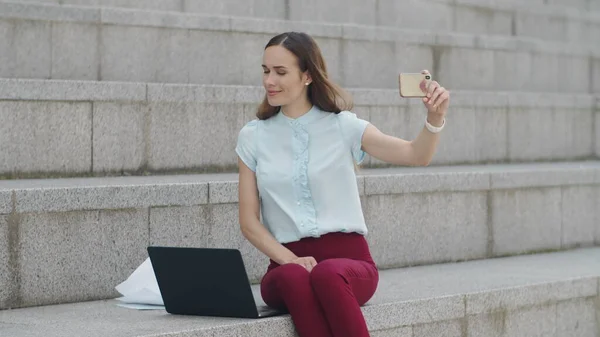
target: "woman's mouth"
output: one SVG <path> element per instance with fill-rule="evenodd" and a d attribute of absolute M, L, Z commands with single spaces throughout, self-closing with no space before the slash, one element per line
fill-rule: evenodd
<path fill-rule="evenodd" d="M 274 96 L 280 92 L 281 91 L 276 91 L 270 90 L 267 92 L 269 96 Z"/>

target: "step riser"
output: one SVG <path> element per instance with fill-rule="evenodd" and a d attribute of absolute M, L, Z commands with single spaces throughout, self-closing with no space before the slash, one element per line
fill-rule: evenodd
<path fill-rule="evenodd" d="M 597 38 L 600 31 L 600 15 L 588 15 L 587 9 L 598 10 L 600 3 L 595 1 L 588 5 L 587 0 L 573 1 L 558 0 L 551 3 L 554 7 L 547 7 L 543 1 L 528 1 L 527 5 L 516 1 L 508 2 L 504 0 L 485 3 L 481 1 L 440 1 L 382 0 L 376 1 L 348 0 L 290 1 L 288 6 L 283 0 L 263 0 L 239 1 L 235 0 L 215 1 L 145 1 L 141 0 L 129 1 L 67 0 L 59 3 L 92 6 L 121 7 L 154 10 L 265 18 L 281 20 L 310 21 L 326 23 L 342 23 L 444 31 L 452 31 L 466 33 L 532 37 L 564 42 L 575 41 L 586 43 Z M 56 5 L 60 1 L 45 1 Z M 562 7 L 566 7 L 570 10 L 566 14 Z"/>
<path fill-rule="evenodd" d="M 446 87 L 454 89 L 511 90 L 584 93 L 600 91 L 600 52 L 587 50 L 595 46 L 591 41 L 578 47 L 509 37 L 420 32 L 306 23 L 273 22 L 240 18 L 209 17 L 194 19 L 180 15 L 107 9 L 102 11 L 83 8 L 67 9 L 53 6 L 51 10 L 41 7 L 37 13 L 8 15 L 20 18 L 26 17 L 35 19 L 0 19 L 0 42 L 14 47 L 5 49 L 0 56 L 0 76 L 10 78 L 73 79 L 115 81 L 256 85 L 261 82 L 262 71 L 260 67 L 264 46 L 273 35 L 291 29 L 307 31 L 317 38 L 326 58 L 332 78 L 346 87 L 397 88 L 397 72 L 408 72 L 429 69 Z"/>
<path fill-rule="evenodd" d="M 114 187 L 25 189 L 2 193 L 3 205 L 15 205 L 9 214 L 0 216 L 0 297 L 0 308 L 29 306 L 115 297 L 114 286 L 124 280 L 145 258 L 147 245 L 170 245 L 204 247 L 230 247 L 242 249 L 249 277 L 255 283 L 265 271 L 267 260 L 243 238 L 238 229 L 237 182 L 212 182 L 177 185 L 123 186 Z M 569 169 L 561 171 L 427 174 L 359 177 L 364 213 L 370 232 L 368 237 L 374 258 L 382 269 L 412 265 L 475 259 L 592 245 L 600 242 L 597 209 L 600 193 L 600 171 L 596 169 Z"/>
<path fill-rule="evenodd" d="M 547 304 L 541 303 L 533 306 L 508 310 L 500 310 L 493 312 L 475 315 L 468 315 L 463 318 L 419 324 L 369 332 L 371 337 L 403 337 L 422 336 L 426 337 L 447 336 L 466 336 L 478 337 L 501 336 L 577 336 L 596 337 L 598 329 L 596 318 L 600 311 L 596 309 L 595 304 L 597 297 L 588 297 Z M 289 336 L 295 336 L 291 330 Z M 560 317 L 557 321 L 556 317 Z"/>
<path fill-rule="evenodd" d="M 236 169 L 237 159 L 234 149 L 239 131 L 246 122 L 253 119 L 264 90 L 258 87 L 230 87 L 170 86 L 134 84 L 25 81 L 0 81 L 0 115 L 3 121 L 0 143 L 5 146 L 0 163 L 0 175 L 51 174 L 67 175 L 123 171 L 216 170 Z M 447 127 L 442 134 L 441 142 L 432 164 L 444 164 L 552 160 L 570 160 L 598 156 L 600 149 L 600 121 L 593 97 L 585 96 L 453 92 Z M 383 132 L 406 139 L 413 139 L 423 127 L 425 115 L 421 101 L 398 98 L 397 91 L 350 90 L 355 102 L 354 112 L 360 117 L 370 121 Z M 367 158 L 364 166 L 376 166 L 384 163 L 374 158 Z"/>

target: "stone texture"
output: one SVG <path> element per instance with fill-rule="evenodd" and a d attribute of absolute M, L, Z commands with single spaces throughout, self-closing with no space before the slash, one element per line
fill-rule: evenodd
<path fill-rule="evenodd" d="M 593 297 L 586 299 L 577 299 L 561 302 L 556 305 L 557 314 L 556 331 L 558 336 L 589 337 L 597 336 L 598 331 L 598 323 L 596 319 L 596 308 Z"/>
<path fill-rule="evenodd" d="M 235 181 L 213 182 L 209 182 L 209 201 L 211 204 L 230 203 L 236 203 L 239 201 L 238 192 L 238 182 L 236 179 Z"/>
<path fill-rule="evenodd" d="M 97 80 L 99 72 L 98 31 L 98 25 L 68 23 L 56 22 L 52 24 L 52 68 L 51 78 L 58 79 Z"/>
<path fill-rule="evenodd" d="M 598 37 L 597 33 L 600 26 L 596 15 L 596 20 L 592 18 L 592 20 L 581 19 L 581 17 L 574 16 L 567 19 L 566 26 L 567 31 L 566 36 L 569 41 L 576 41 L 584 44 L 586 40 L 595 43 L 598 41 Z"/>
<path fill-rule="evenodd" d="M 379 304 L 367 305 L 362 310 L 367 322 L 369 328 L 375 330 L 387 329 L 412 325 L 416 325 L 460 318 L 464 315 L 464 304 L 462 296 L 455 295 L 443 296 L 445 297 L 431 298 L 425 297 L 388 303 L 384 302 Z"/>
<path fill-rule="evenodd" d="M 0 99 L 12 100 L 71 101 L 112 101 L 112 100 L 133 102 L 145 100 L 146 96 L 146 85 L 139 83 L 95 82 L 87 81 L 64 81 L 42 80 L 4 79 L 0 79 Z"/>
<path fill-rule="evenodd" d="M 558 59 L 560 72 L 559 79 L 557 80 L 558 92 L 566 92 L 587 93 L 591 91 L 590 75 L 592 72 L 590 61 L 590 57 L 584 56 L 560 55 Z M 563 74 L 569 74 L 568 76 L 564 76 Z"/>
<path fill-rule="evenodd" d="M 104 81 L 115 81 L 174 82 L 185 83 L 189 82 L 190 50 L 190 42 L 186 30 L 148 27 L 131 27 L 115 25 L 105 25 L 102 29 L 102 33 L 100 38 L 101 66 L 100 79 Z"/>
<path fill-rule="evenodd" d="M 103 172 L 135 170 L 141 169 L 145 162 L 146 156 L 146 146 L 148 104 L 111 103 L 94 103 L 93 120 L 93 153 L 92 164 L 94 172 Z"/>
<path fill-rule="evenodd" d="M 508 147 L 509 159 L 517 161 L 548 160 L 555 160 L 559 158 L 574 159 L 590 156 L 593 152 L 593 143 L 592 126 L 593 122 L 592 115 L 589 110 L 553 108 L 547 109 L 531 109 L 511 108 L 508 113 Z"/>
<path fill-rule="evenodd" d="M 101 8 L 101 22 L 105 25 L 133 26 L 142 27 L 154 27 L 169 30 L 173 28 L 211 30 L 230 30 L 230 19 L 225 17 L 201 15 L 190 15 L 174 12 L 147 11 L 143 11 L 115 8 Z"/>
<path fill-rule="evenodd" d="M 61 103 L 4 101 L 0 103 L 0 119 L 4 121 L 0 127 L 0 172 L 5 173 L 20 172 L 56 172 L 71 173 L 89 171 L 91 163 L 91 105 L 87 103 Z"/>
<path fill-rule="evenodd" d="M 546 188 L 542 189 L 491 191 L 491 223 L 494 255 L 517 254 L 534 251 L 561 248 L 561 190 L 557 188 Z"/>
<path fill-rule="evenodd" d="M 593 162 L 585 163 L 587 162 L 558 163 L 539 163 L 531 165 L 526 164 L 522 165 L 516 164 L 496 167 L 503 167 L 503 170 L 491 170 L 491 189 L 498 189 L 525 188 L 534 187 L 546 187 L 570 185 L 577 185 L 594 184 L 598 181 L 597 176 L 600 168 Z"/>
<path fill-rule="evenodd" d="M 562 248 L 593 245 L 595 240 L 596 225 L 599 220 L 597 206 L 599 203 L 598 197 L 600 189 L 596 186 L 574 186 L 562 188 Z"/>
<path fill-rule="evenodd" d="M 485 313 L 488 314 L 506 311 L 510 312 L 525 307 L 530 307 L 537 304 L 548 303 L 554 303 L 558 301 L 593 296 L 597 295 L 597 282 L 596 278 L 591 277 L 568 280 L 563 280 L 551 283 L 545 282 L 518 287 L 499 289 L 494 291 L 466 294 L 466 311 L 467 315 L 473 315 Z M 520 274 L 526 273 L 532 266 L 521 266 Z M 506 317 L 506 327 L 507 329 L 509 317 Z"/>
<path fill-rule="evenodd" d="M 480 163 L 504 161 L 507 159 L 507 145 L 508 141 L 507 136 L 507 109 L 465 108 L 455 108 L 452 114 L 452 123 L 459 127 L 448 128 L 445 132 L 440 135 L 440 142 L 432 163 L 448 165 L 470 163 Z"/>
<path fill-rule="evenodd" d="M 472 315 L 467 315 L 467 337 L 504 337 L 505 323 L 506 313 L 502 311 L 498 311 L 490 314 Z"/>
<path fill-rule="evenodd" d="M 596 94 L 600 92 L 600 57 L 599 57 L 592 58 L 592 62 L 591 60 L 592 65 L 591 76 L 592 76 L 591 81 L 591 92 Z"/>
<path fill-rule="evenodd" d="M 396 75 L 390 76 L 391 71 L 390 67 L 396 64 L 395 43 L 389 42 L 359 41 L 343 40 L 342 70 L 344 74 L 343 87 L 349 87 L 390 88 L 397 87 L 398 80 Z"/>
<path fill-rule="evenodd" d="M 64 7 L 60 6 L 48 6 L 52 3 L 44 4 L 38 2 L 54 2 L 54 5 L 58 4 L 58 1 L 48 0 L 40 1 L 28 1 L 29 3 L 22 3 L 27 1 L 12 2 L 4 2 L 0 3 L 0 17 L 13 18 L 19 18 L 27 20 L 37 20 L 49 22 L 51 21 L 60 22 L 97 22 L 100 18 L 100 11 L 96 8 L 80 8 L 68 6 Z"/>
<path fill-rule="evenodd" d="M 547 305 L 545 306 L 538 306 L 528 309 L 523 309 L 516 312 L 508 312 L 506 318 L 506 326 L 505 331 L 507 336 L 523 337 L 536 336 L 553 336 L 556 332 L 556 305 Z"/>
<path fill-rule="evenodd" d="M 555 6 L 559 6 L 571 8 L 575 8 L 583 10 L 588 9 L 589 4 L 593 3 L 597 0 L 548 0 L 545 2 L 549 5 Z"/>
<path fill-rule="evenodd" d="M 281 19 L 286 19 L 286 6 L 284 2 L 276 0 L 250 0 L 246 1 L 232 0 L 205 0 L 201 1 L 191 0 L 183 0 L 184 4 L 184 8 L 186 12 L 202 13 L 206 13 L 230 16 L 238 16 L 255 17 Z"/>
<path fill-rule="evenodd" d="M 43 21 L 9 20 L 0 18 L 0 45 L 12 47 L 0 49 L 0 76 L 10 78 L 50 78 L 51 58 L 51 23 Z"/>
<path fill-rule="evenodd" d="M 10 264 L 10 241 L 11 239 L 9 229 L 9 217 L 5 215 L 0 215 L 0 308 L 7 308 L 14 294 L 12 293 L 13 287 L 13 271 Z M 3 330 L 0 327 L 0 332 Z"/>
<path fill-rule="evenodd" d="M 594 116 L 594 122 L 595 126 L 594 128 L 595 148 L 595 155 L 600 158 L 600 137 L 597 135 L 600 135 L 600 98 L 598 108 L 596 108 L 596 112 L 593 112 Z"/>
<path fill-rule="evenodd" d="M 400 328 L 395 328 L 387 330 L 370 331 L 370 336 L 373 337 L 413 337 L 412 331 L 412 327 L 398 327 Z"/>
<path fill-rule="evenodd" d="M 26 189 L 15 188 L 16 200 L 16 212 L 22 213 L 35 212 L 63 212 L 84 210 L 120 209 L 165 206 L 189 206 L 206 204 L 208 200 L 208 182 L 181 182 L 177 184 L 169 183 L 161 183 L 156 181 L 131 185 L 125 182 L 121 183 L 106 183 L 99 186 L 88 185 L 84 182 L 79 186 L 62 187 L 51 184 L 47 187 L 37 187 Z"/>
<path fill-rule="evenodd" d="M 553 54 L 548 54 L 537 52 L 533 52 L 531 58 L 531 70 L 528 91 L 539 92 L 557 92 L 559 87 L 559 82 L 564 81 L 568 77 L 578 78 L 580 80 L 588 77 L 586 76 L 582 77 L 576 74 L 565 75 L 561 70 L 560 66 L 561 64 L 559 55 Z"/>
<path fill-rule="evenodd" d="M 181 0 L 61 0 L 60 2 L 63 4 L 82 6 L 97 6 L 112 7 L 137 8 L 147 10 L 174 11 L 181 11 Z"/>
<path fill-rule="evenodd" d="M 396 79 L 384 73 L 385 69 L 416 71 L 426 68 L 435 71 L 447 86 L 455 89 L 518 90 L 557 92 L 561 91 L 578 92 L 589 87 L 590 69 L 588 48 L 519 36 L 513 37 L 506 30 L 511 25 L 509 12 L 495 9 L 500 4 L 456 5 L 457 14 L 453 14 L 452 2 L 440 2 L 352 0 L 350 5 L 341 6 L 341 0 L 310 2 L 291 1 L 289 5 L 273 0 L 254 0 L 242 4 L 230 1 L 188 2 L 180 9 L 214 14 L 186 14 L 175 11 L 147 11 L 118 8 L 100 8 L 13 4 L 0 5 L 16 20 L 4 20 L 0 27 L 8 45 L 15 41 L 29 41 L 0 53 L 0 76 L 27 78 L 66 78 L 145 82 L 237 84 L 255 84 L 261 70 L 255 68 L 265 44 L 274 34 L 289 30 L 306 31 L 318 38 L 330 38 L 333 51 L 343 47 L 342 56 L 336 54 L 333 77 L 348 87 L 396 88 Z M 522 21 L 528 24 L 538 18 L 552 27 L 560 27 L 562 34 L 578 35 L 583 28 L 563 18 L 553 21 L 553 16 L 546 13 L 528 13 Z M 297 6 L 300 13 L 320 22 L 277 20 L 271 18 L 293 18 Z M 373 48 L 381 57 L 377 60 L 361 52 L 384 40 L 388 45 Z M 137 8 L 142 3 L 125 1 L 113 5 Z M 71 29 L 63 22 L 74 22 L 85 30 Z M 240 11 L 244 17 L 226 17 L 221 15 Z M 99 39 L 94 39 L 95 29 L 102 29 Z M 424 11 L 430 14 L 429 20 L 423 20 L 421 15 Z M 59 46 L 51 50 L 50 40 L 54 46 L 57 37 Z M 561 38 L 552 32 L 547 39 Z M 153 1 L 148 8 L 159 9 Z M 240 63 L 236 55 L 246 55 Z M 30 44 L 31 36 L 40 42 Z M 356 44 L 347 51 L 345 44 Z M 320 10 L 333 7 L 344 10 Z M 368 68 L 356 74 L 356 68 Z M 495 62 L 496 55 L 503 59 Z"/>
<path fill-rule="evenodd" d="M 446 172 L 438 174 L 432 179 L 431 175 L 417 172 L 407 172 L 401 175 L 401 172 L 391 170 L 389 175 L 382 172 L 376 175 L 366 177 L 365 182 L 365 191 L 366 195 L 377 195 L 398 194 L 411 193 L 461 191 L 474 191 L 489 189 L 489 176 L 481 172 Z"/>
<path fill-rule="evenodd" d="M 530 92 L 532 84 L 534 80 L 533 75 L 537 76 L 537 74 L 532 73 L 532 57 L 531 53 L 520 51 L 512 52 L 514 51 L 496 50 L 493 57 L 494 63 L 494 74 L 504 74 L 501 76 L 494 76 L 494 87 L 497 90 L 516 90 Z"/>
<path fill-rule="evenodd" d="M 190 61 L 189 76 L 190 83 L 203 83 L 232 85 L 237 84 L 251 84 L 256 85 L 260 83 L 262 72 L 261 64 L 264 47 L 271 36 L 263 35 L 223 32 L 199 31 L 192 30 L 189 34 L 189 55 Z M 241 60 L 238 55 L 245 55 Z M 228 53 L 222 53 L 225 49 Z"/>
<path fill-rule="evenodd" d="M 438 81 L 446 87 L 456 90 L 461 89 L 471 89 L 476 88 L 480 90 L 489 90 L 493 89 L 495 75 L 494 62 L 494 52 L 489 50 L 446 48 L 441 51 L 439 65 L 439 69 L 436 69 Z"/>
<path fill-rule="evenodd" d="M 512 21 L 512 13 L 505 11 L 500 11 L 484 7 L 462 6 L 455 6 L 454 15 L 454 28 L 457 32 L 487 35 L 511 35 Z"/>
<path fill-rule="evenodd" d="M 486 257 L 488 246 L 488 237 L 486 195 L 482 192 L 473 193 L 444 193 L 410 194 L 394 196 L 374 196 L 368 197 L 363 207 L 365 211 L 365 219 L 369 226 L 370 233 L 368 237 L 374 257 L 378 264 L 386 268 L 428 263 L 435 263 Z"/>
<path fill-rule="evenodd" d="M 378 24 L 382 26 L 393 26 L 412 29 L 424 29 L 432 31 L 451 31 L 453 22 L 452 14 L 453 10 L 449 3 L 429 1 L 425 2 L 424 1 L 404 0 L 400 1 L 396 0 L 379 0 L 377 10 L 378 18 Z M 427 20 L 422 15 L 425 11 L 427 14 Z"/>
<path fill-rule="evenodd" d="M 323 24 L 312 21 L 298 21 L 276 20 L 269 20 L 245 17 L 230 17 L 230 28 L 225 30 L 231 30 L 236 34 L 247 33 L 256 33 L 267 34 L 268 38 L 264 42 L 261 47 L 263 47 L 270 38 L 285 31 L 301 31 L 310 35 L 314 38 L 341 38 L 344 26 L 337 24 Z"/>
<path fill-rule="evenodd" d="M 439 336 L 456 337 L 463 337 L 463 333 L 462 322 L 459 320 L 453 320 L 451 321 L 444 321 L 438 322 L 422 325 L 418 325 L 413 327 L 413 337 L 435 337 Z"/>
<path fill-rule="evenodd" d="M 349 23 L 365 25 L 376 25 L 377 1 L 375 0 L 305 0 L 303 1 L 289 1 L 289 19 L 295 21 L 311 21 L 331 23 Z"/>
<path fill-rule="evenodd" d="M 12 199 L 12 191 L 3 189 L 1 190 L 0 191 L 0 215 L 5 214 L 7 214 L 11 212 L 13 208 Z"/>
<path fill-rule="evenodd" d="M 149 132 L 149 153 L 148 164 L 151 169 L 163 169 L 220 166 L 232 166 L 238 163 L 234 149 L 239 131 L 243 126 L 244 116 L 242 105 L 235 106 L 220 104 L 151 104 L 150 109 L 151 126 Z M 226 147 L 218 152 L 214 149 Z"/>
<path fill-rule="evenodd" d="M 555 17 L 544 15 L 540 15 L 533 13 L 520 12 L 516 14 L 515 23 L 515 31 L 517 35 L 522 36 L 531 37 L 549 40 L 557 40 L 566 41 L 567 24 L 565 18 Z"/>
<path fill-rule="evenodd" d="M 203 248 L 208 246 L 209 242 L 209 234 L 211 230 L 210 213 L 210 209 L 208 205 L 203 206 L 181 207 L 163 207 L 150 209 L 150 245 L 190 247 Z"/>
<path fill-rule="evenodd" d="M 145 258 L 145 249 L 148 242 L 148 213 L 146 209 L 130 210 L 35 214 L 28 214 L 20 217 L 19 232 L 20 299 L 21 305 L 28 306 L 106 298 L 115 294 L 114 286 L 123 281 Z"/>

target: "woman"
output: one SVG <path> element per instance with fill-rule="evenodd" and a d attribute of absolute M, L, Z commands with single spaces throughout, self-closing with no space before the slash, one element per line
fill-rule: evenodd
<path fill-rule="evenodd" d="M 401 165 L 427 165 L 434 154 L 449 102 L 449 92 L 432 80 L 427 88 L 422 83 L 422 88 L 427 94 L 423 101 L 428 113 L 424 128 L 415 140 L 410 142 L 384 134 L 368 122 L 349 112 L 351 105 L 341 89 L 328 79 L 325 62 L 315 41 L 307 34 L 291 32 L 273 37 L 265 47 L 263 59 L 263 85 L 267 94 L 257 113 L 258 120 L 251 121 L 240 130 L 236 151 L 239 157 L 239 221 L 243 235 L 271 260 L 261 284 L 262 297 L 267 305 L 289 311 L 300 337 L 341 336 L 370 336 L 360 307 L 372 297 L 376 290 L 379 278 L 377 267 L 371 256 L 365 236 L 367 232 L 362 212 L 355 173 L 355 164 L 360 164 L 366 153 L 385 162 Z"/>

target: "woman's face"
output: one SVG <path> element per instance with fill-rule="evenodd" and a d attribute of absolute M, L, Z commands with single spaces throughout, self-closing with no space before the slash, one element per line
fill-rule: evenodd
<path fill-rule="evenodd" d="M 285 48 L 281 46 L 277 45 L 268 47 L 265 51 L 263 57 L 263 85 L 267 93 L 267 97 L 268 103 L 272 106 L 284 106 L 289 104 L 306 95 L 306 83 L 309 83 L 308 76 L 300 71 L 296 56 Z"/>

